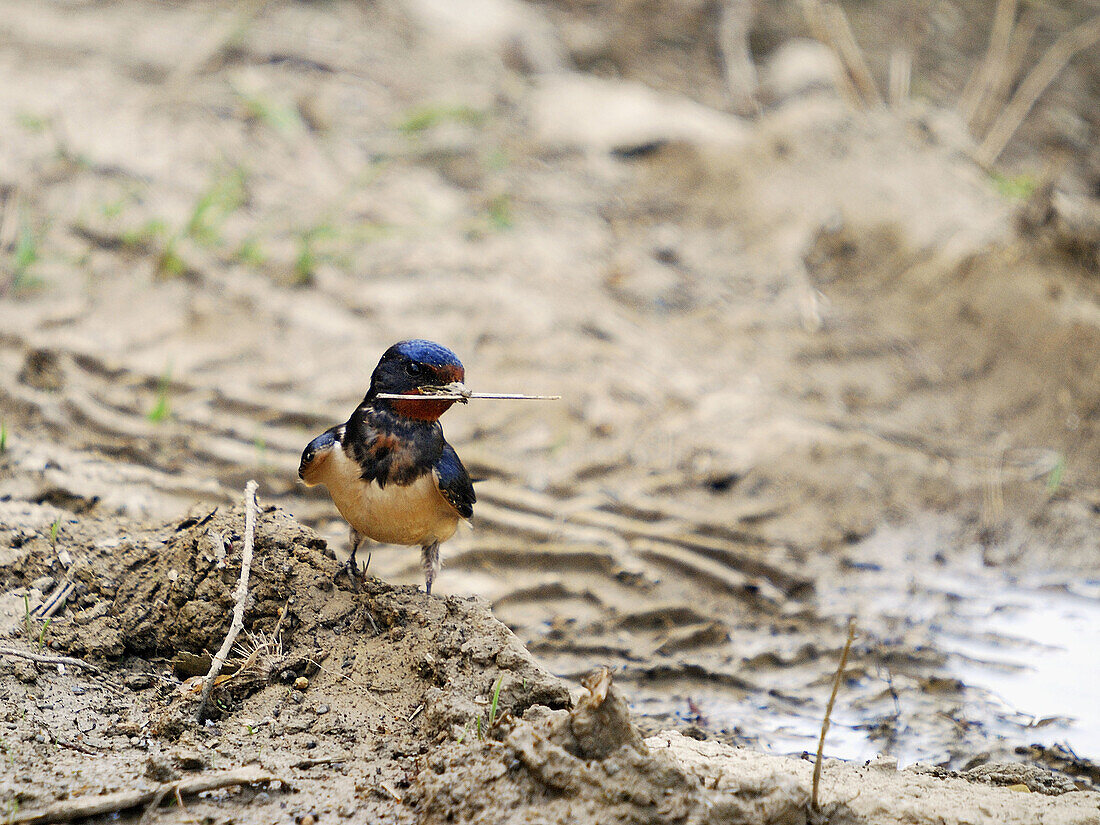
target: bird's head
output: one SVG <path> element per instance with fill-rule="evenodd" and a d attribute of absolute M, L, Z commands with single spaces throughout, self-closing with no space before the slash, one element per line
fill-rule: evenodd
<path fill-rule="evenodd" d="M 309 487 L 321 483 L 323 476 L 323 468 L 336 444 L 336 438 L 331 430 L 314 439 L 306 446 L 301 458 L 299 470 L 299 476 Z"/>
<path fill-rule="evenodd" d="M 384 353 L 373 373 L 366 401 L 386 406 L 400 416 L 418 420 L 435 421 L 455 402 L 449 399 L 430 401 L 377 400 L 378 394 L 429 395 L 433 389 L 449 388 L 459 393 L 464 392 L 464 367 L 454 353 L 442 345 L 427 340 L 417 339 L 396 343 Z"/>

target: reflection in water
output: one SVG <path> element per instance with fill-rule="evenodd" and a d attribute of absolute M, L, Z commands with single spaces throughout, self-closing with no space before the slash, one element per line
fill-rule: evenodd
<path fill-rule="evenodd" d="M 1029 725 L 1027 741 L 1020 744 L 1061 742 L 1069 745 L 1080 757 L 1100 759 L 1100 598 L 1059 590 L 1025 590 L 1007 586 L 1000 591 L 986 592 L 960 606 L 968 615 L 958 617 L 965 627 L 945 627 L 938 633 L 940 646 L 952 653 L 951 670 L 968 685 L 987 691 L 991 706 L 999 699 L 1007 712 Z"/>

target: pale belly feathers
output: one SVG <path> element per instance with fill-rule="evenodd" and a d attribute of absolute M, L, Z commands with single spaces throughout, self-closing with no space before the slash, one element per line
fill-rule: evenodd
<path fill-rule="evenodd" d="M 449 539 L 455 532 L 460 516 L 439 491 L 432 472 L 427 473 L 408 485 L 387 484 L 384 489 L 375 482 L 366 483 L 360 478 L 360 467 L 337 446 L 324 461 L 316 480 L 326 485 L 337 508 L 348 524 L 361 535 L 382 543 L 425 546 Z"/>

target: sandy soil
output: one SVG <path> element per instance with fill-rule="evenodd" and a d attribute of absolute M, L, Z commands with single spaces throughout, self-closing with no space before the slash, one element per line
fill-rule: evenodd
<path fill-rule="evenodd" d="M 761 96 L 752 121 L 733 115 L 713 59 L 666 36 L 646 67 L 624 59 L 664 27 L 691 32 L 700 4 L 683 3 L 652 29 L 560 4 L 489 3 L 457 18 L 445 2 L 380 3 L 0 4 L 4 90 L 0 92 L 3 279 L 0 286 L 0 613 L 12 648 L 81 656 L 100 667 L 98 677 L 4 657 L 1 794 L 11 818 L 65 800 L 255 764 L 278 782 L 186 800 L 189 816 L 250 822 L 352 815 L 386 820 L 669 821 L 806 821 L 807 763 L 777 768 L 764 754 L 812 751 L 850 614 L 859 625 L 827 754 L 935 764 L 943 775 L 829 764 L 823 789 L 834 821 L 890 821 L 848 798 L 853 781 L 868 801 L 946 795 L 924 812 L 983 810 L 987 819 L 1096 821 L 1100 720 L 1088 717 L 1100 570 L 1100 302 L 1087 151 L 1043 178 L 1043 119 L 1009 153 L 1041 178 L 1027 198 L 972 162 L 973 141 L 945 93 L 890 109 L 856 110 L 832 84 L 827 52 L 776 47 L 802 31 L 779 15 L 757 25 Z M 379 548 L 364 593 L 331 583 L 345 531 L 326 496 L 296 484 L 297 455 L 309 438 L 349 414 L 385 346 L 413 335 L 439 339 L 460 353 L 474 388 L 563 394 L 560 404 L 474 404 L 447 413 L 445 430 L 479 481 L 475 527 L 446 544 L 438 599 L 419 596 L 417 554 Z M 217 692 L 211 720 L 195 723 L 193 678 L 225 635 L 239 563 L 241 487 L 257 478 L 263 511 L 248 614 L 247 668 Z M 1020 706 L 998 694 L 1005 673 L 1046 672 L 1043 702 Z M 611 699 L 578 686 L 598 666 L 615 674 Z M 1041 111 L 1098 111 L 1061 88 Z M 1064 671 L 1043 670 L 1057 648 L 1076 652 Z M 31 610 L 67 593 L 48 625 Z M 865 775 L 900 783 L 871 791 Z M 1061 617 L 1038 638 L 1039 615 Z"/>

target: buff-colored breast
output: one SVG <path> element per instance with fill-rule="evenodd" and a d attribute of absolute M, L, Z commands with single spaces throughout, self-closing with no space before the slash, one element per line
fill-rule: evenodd
<path fill-rule="evenodd" d="M 408 485 L 387 484 L 384 489 L 375 482 L 366 483 L 361 478 L 359 465 L 347 456 L 337 445 L 319 464 L 309 483 L 325 483 L 337 508 L 345 520 L 361 535 L 382 543 L 423 546 L 449 539 L 455 532 L 460 516 L 439 491 L 432 472 L 427 473 Z"/>

